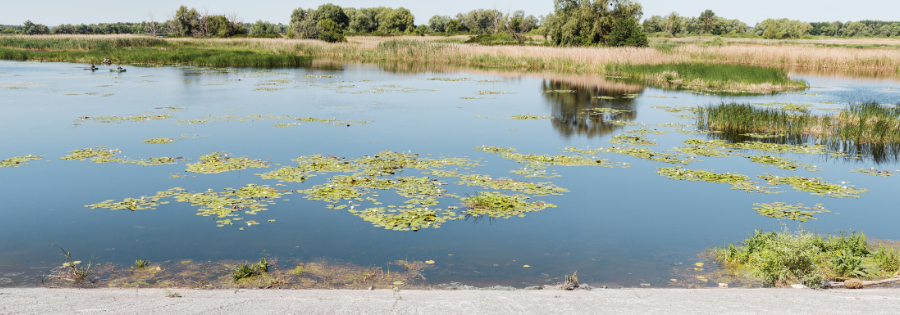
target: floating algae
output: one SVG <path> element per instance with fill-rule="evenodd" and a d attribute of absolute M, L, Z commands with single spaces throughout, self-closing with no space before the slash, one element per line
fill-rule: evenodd
<path fill-rule="evenodd" d="M 375 207 L 361 210 L 350 210 L 348 211 L 377 227 L 383 227 L 386 229 L 398 231 L 417 231 L 423 228 L 439 228 L 444 223 L 465 218 L 465 216 L 449 210 L 443 211 L 437 209 L 419 208 L 388 210 L 384 207 Z"/>
<path fill-rule="evenodd" d="M 859 194 L 869 191 L 866 189 L 857 189 L 850 185 L 838 185 L 829 183 L 821 180 L 821 178 L 813 178 L 796 176 L 786 177 L 782 177 L 768 174 L 758 176 L 768 182 L 768 184 L 775 185 L 787 184 L 796 190 L 808 192 L 812 195 L 825 197 L 840 198 L 850 197 L 855 198 L 860 198 Z"/>
<path fill-rule="evenodd" d="M 507 92 L 495 91 L 489 91 L 483 90 L 477 92 L 477 95 L 498 95 L 507 94 Z"/>
<path fill-rule="evenodd" d="M 731 185 L 733 190 L 741 190 L 752 193 L 759 193 L 774 194 L 779 192 L 771 191 L 775 187 L 758 186 L 753 182 L 750 181 L 750 177 L 740 174 L 725 173 L 725 174 L 704 170 L 691 170 L 680 168 L 659 168 L 657 172 L 659 175 L 676 180 L 703 181 L 713 183 L 726 183 Z"/>
<path fill-rule="evenodd" d="M 176 139 L 172 139 L 165 137 L 158 137 L 160 138 L 155 138 L 143 140 L 141 142 L 149 144 L 160 144 L 173 143 L 182 140 L 181 138 Z"/>
<path fill-rule="evenodd" d="M 27 165 L 29 161 L 39 160 L 44 158 L 43 156 L 39 156 L 25 155 L 26 156 L 13 157 L 8 159 L 0 160 L 0 167 L 18 167 L 23 165 Z"/>
<path fill-rule="evenodd" d="M 859 173 L 874 176 L 885 177 L 894 176 L 899 173 L 900 173 L 900 171 L 893 171 L 895 172 L 887 171 L 880 171 L 873 168 L 867 169 L 862 168 L 858 169 L 850 170 L 851 173 Z"/>
<path fill-rule="evenodd" d="M 769 204 L 759 203 L 755 203 L 753 209 L 764 216 L 782 219 L 781 218 L 804 222 L 810 219 L 816 219 L 812 217 L 817 213 L 832 212 L 824 208 L 822 204 L 817 204 L 812 207 L 808 207 L 803 204 L 798 202 L 797 205 L 791 205 L 781 202 L 776 202 Z"/>
<path fill-rule="evenodd" d="M 813 172 L 818 171 L 822 171 L 822 169 L 814 165 L 800 162 L 792 159 L 768 155 L 763 156 L 746 156 L 746 158 L 750 158 L 751 162 L 757 163 L 764 164 L 764 166 L 773 166 L 781 169 L 794 171 L 800 168 Z"/>
<path fill-rule="evenodd" d="M 502 218 L 507 219 L 513 216 L 521 217 L 525 217 L 525 213 L 539 211 L 548 208 L 555 208 L 556 206 L 552 204 L 541 202 L 527 202 L 528 196 L 520 195 L 515 195 L 511 196 L 495 192 L 480 192 L 479 195 L 461 198 L 461 200 L 466 207 L 465 214 L 473 216 L 487 216 L 493 218 Z"/>
<path fill-rule="evenodd" d="M 650 108 L 658 109 L 662 109 L 666 111 L 666 112 L 677 113 L 687 112 L 694 113 L 698 112 L 700 109 L 700 107 L 694 106 L 678 106 L 674 107 L 664 106 L 653 106 Z"/>
<path fill-rule="evenodd" d="M 765 134 L 751 133 L 747 133 L 745 134 L 741 134 L 741 136 L 745 136 L 753 138 L 762 139 L 781 138 L 786 136 L 786 134 Z"/>
<path fill-rule="evenodd" d="M 681 164 L 686 165 L 691 163 L 691 161 L 678 159 L 678 154 L 662 153 L 653 151 L 648 148 L 618 147 L 613 146 L 613 147 L 601 149 L 600 152 L 607 153 L 613 153 L 622 155 L 626 155 L 641 159 L 672 164 Z"/>
<path fill-rule="evenodd" d="M 269 168 L 269 162 L 265 162 L 258 159 L 252 160 L 246 157 L 230 157 L 227 152 L 214 152 L 208 155 L 201 156 L 199 163 L 189 164 L 188 163 L 186 171 L 189 172 L 205 174 L 213 174 L 236 170 L 240 170 L 248 168 Z"/>

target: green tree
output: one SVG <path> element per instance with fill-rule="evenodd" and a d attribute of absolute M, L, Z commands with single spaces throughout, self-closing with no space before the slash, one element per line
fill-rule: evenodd
<path fill-rule="evenodd" d="M 631 0 L 555 0 L 555 12 L 546 19 L 547 34 L 550 38 L 551 43 L 561 46 L 576 46 L 609 45 L 608 40 L 616 39 L 619 44 L 620 34 L 613 37 L 608 36 L 612 30 L 614 24 L 620 20 L 630 20 L 634 23 L 640 19 L 643 13 L 641 5 Z M 621 22 L 618 31 L 623 34 L 631 28 L 624 25 L 630 22 Z"/>
<path fill-rule="evenodd" d="M 716 20 L 714 19 L 716 18 L 715 13 L 711 10 L 706 10 L 701 13 L 699 18 L 703 26 L 704 33 L 711 33 Z"/>
<path fill-rule="evenodd" d="M 380 17 L 378 31 L 389 33 L 400 33 L 414 30 L 414 17 L 410 11 L 401 7 L 386 13 Z"/>
<path fill-rule="evenodd" d="M 615 20 L 611 29 L 610 33 L 607 37 L 606 41 L 608 46 L 629 46 L 644 47 L 648 46 L 648 41 L 647 37 L 636 20 L 625 18 Z"/>
<path fill-rule="evenodd" d="M 341 30 L 340 25 L 330 19 L 326 19 L 320 20 L 317 24 L 317 26 L 320 31 L 318 38 L 323 41 L 330 42 L 341 42 L 346 41 Z"/>
<path fill-rule="evenodd" d="M 313 13 L 313 18 L 317 23 L 323 20 L 329 19 L 336 23 L 341 30 L 346 29 L 348 26 L 350 21 L 348 17 L 340 6 L 329 3 L 319 6 Z"/>

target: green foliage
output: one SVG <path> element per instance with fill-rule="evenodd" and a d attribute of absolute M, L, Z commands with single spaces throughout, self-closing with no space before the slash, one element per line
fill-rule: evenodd
<path fill-rule="evenodd" d="M 144 268 L 150 266 L 151 262 L 148 260 L 136 260 L 135 263 L 135 267 L 138 268 Z"/>
<path fill-rule="evenodd" d="M 594 1 L 564 0 L 555 0 L 555 12 L 547 18 L 547 33 L 550 37 L 553 44 L 559 46 L 577 46 L 610 45 L 617 46 L 629 44 L 636 44 L 646 46 L 646 37 L 642 32 L 637 24 L 643 14 L 643 10 L 640 4 L 630 0 L 598 0 Z"/>
<path fill-rule="evenodd" d="M 29 161 L 39 160 L 44 158 L 43 156 L 39 156 L 25 155 L 27 156 L 22 156 L 9 158 L 4 160 L 0 160 L 0 167 L 18 167 L 23 165 L 27 165 Z"/>
<path fill-rule="evenodd" d="M 894 274 L 900 271 L 900 253 L 892 247 L 881 247 L 872 255 L 876 263 L 882 271 L 888 274 Z"/>
<path fill-rule="evenodd" d="M 119 49 L 111 50 L 93 50 L 83 51 L 79 50 L 36 52 L 18 49 L 0 48 L 0 59 L 13 60 L 55 61 L 85 63 L 98 63 L 108 56 L 117 63 L 128 64 L 215 66 L 231 66 L 236 67 L 245 66 L 284 66 L 299 65 L 309 62 L 309 58 L 295 55 L 283 54 L 266 54 L 248 50 L 227 49 L 172 48 L 164 50 L 148 48 Z"/>
<path fill-rule="evenodd" d="M 320 31 L 318 38 L 323 41 L 330 42 L 344 42 L 346 41 L 338 24 L 333 21 L 329 19 L 323 19 L 318 22 L 317 26 Z"/>
<path fill-rule="evenodd" d="M 648 47 L 648 40 L 637 21 L 634 19 L 618 19 L 614 22 L 606 41 L 608 46 L 625 46 Z"/>
<path fill-rule="evenodd" d="M 780 19 L 767 19 L 762 22 L 757 24 L 755 28 L 756 35 L 769 39 L 801 38 L 812 30 L 812 26 L 808 23 L 804 23 L 796 20 Z"/>

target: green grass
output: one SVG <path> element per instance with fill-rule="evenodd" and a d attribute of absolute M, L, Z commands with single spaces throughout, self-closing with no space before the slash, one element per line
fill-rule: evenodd
<path fill-rule="evenodd" d="M 803 284 L 812 288 L 820 288 L 823 280 L 834 280 L 841 281 L 847 278 L 877 279 L 891 277 L 900 267 L 900 257 L 894 248 L 876 247 L 869 243 L 864 233 L 858 233 L 822 236 L 806 230 L 791 232 L 786 229 L 780 231 L 764 232 L 757 230 L 741 243 L 730 243 L 723 247 L 716 247 L 711 250 L 712 257 L 725 268 L 750 271 L 752 275 L 761 278 L 768 286 L 787 286 L 793 284 Z"/>
<path fill-rule="evenodd" d="M 616 75 L 647 79 L 655 79 L 669 81 L 679 81 L 683 84 L 688 84 L 693 81 L 700 80 L 710 84 L 709 88 L 714 88 L 718 85 L 737 84 L 767 84 L 795 86 L 804 87 L 805 83 L 790 79 L 785 71 L 781 69 L 745 65 L 690 63 L 677 63 L 673 64 L 658 64 L 654 65 L 644 64 L 611 64 L 604 67 L 607 73 Z M 671 78 L 666 78 L 664 74 L 671 74 Z"/>
<path fill-rule="evenodd" d="M 700 109 L 697 114 L 697 123 L 700 128 L 732 134 L 760 133 L 767 134 L 785 134 L 789 136 L 807 135 L 816 137 L 822 142 L 834 143 L 871 144 L 883 145 L 900 143 L 900 105 L 882 105 L 874 102 L 859 104 L 851 104 L 835 115 L 815 115 L 806 109 L 798 108 L 790 110 L 774 108 L 763 108 L 749 104 L 725 103 Z"/>
<path fill-rule="evenodd" d="M 294 66 L 306 63 L 311 59 L 302 56 L 278 54 L 265 54 L 249 50 L 213 49 L 183 48 L 168 48 L 164 50 L 156 48 L 106 49 L 83 51 L 78 50 L 64 51 L 45 51 L 37 52 L 18 49 L 0 48 L 0 59 L 17 60 L 49 61 L 99 64 L 104 58 L 109 57 L 117 64 L 160 65 L 226 66 L 254 66 L 258 67 L 279 66 Z"/>

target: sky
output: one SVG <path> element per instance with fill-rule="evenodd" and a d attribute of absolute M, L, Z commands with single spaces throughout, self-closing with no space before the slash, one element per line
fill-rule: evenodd
<path fill-rule="evenodd" d="M 166 20 L 166 14 L 172 12 L 181 5 L 207 10 L 211 13 L 226 13 L 237 12 L 246 23 L 259 20 L 288 24 L 291 11 L 298 7 L 318 7 L 326 1 L 290 1 L 282 0 L 248 1 L 244 0 L 190 1 L 161 0 L 149 1 L 98 1 L 86 0 L 80 1 L 64 0 L 18 1 L 9 0 L 0 5 L 0 24 L 20 25 L 26 20 L 51 26 L 63 24 L 126 22 L 138 22 L 148 20 L 148 13 L 152 11 L 157 21 Z M 638 0 L 644 7 L 644 19 L 654 15 L 665 15 L 674 11 L 683 16 L 698 16 L 703 10 L 711 9 L 719 16 L 731 19 L 738 19 L 751 26 L 767 18 L 786 18 L 808 22 L 826 21 L 889 20 L 900 20 L 900 0 L 861 0 L 853 1 L 819 0 L 814 2 L 795 0 L 766 0 L 744 1 L 706 0 Z M 408 8 L 416 17 L 415 24 L 425 24 L 432 15 L 452 15 L 480 8 L 496 8 L 503 11 L 521 10 L 536 16 L 546 14 L 553 10 L 553 0 L 453 0 L 449 1 L 393 0 L 364 1 L 360 0 L 333 0 L 332 3 L 345 7 L 366 7 L 383 6 Z"/>

